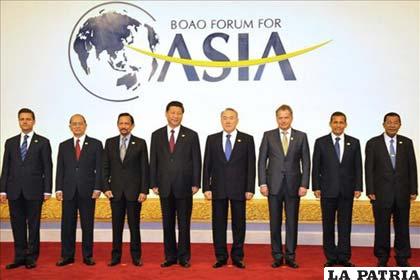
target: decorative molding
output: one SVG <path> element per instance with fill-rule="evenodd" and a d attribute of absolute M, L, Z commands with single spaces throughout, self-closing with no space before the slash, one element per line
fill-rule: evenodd
<path fill-rule="evenodd" d="M 321 217 L 320 204 L 319 200 L 302 199 L 300 204 L 299 219 L 300 222 L 321 222 Z M 267 199 L 255 199 L 247 202 L 247 221 L 268 221 L 269 219 Z M 360 201 L 355 201 L 353 209 L 353 223 L 358 224 L 372 224 L 374 221 L 370 202 L 365 199 Z M 142 204 L 141 218 L 145 221 L 157 221 L 161 220 L 161 212 L 159 198 L 151 198 Z M 211 218 L 211 202 L 203 199 L 194 199 L 192 215 L 192 220 L 203 221 L 209 221 Z M 42 219 L 49 220 L 61 220 L 61 203 L 56 200 L 52 199 L 43 204 Z M 96 212 L 95 214 L 96 220 L 111 220 L 111 212 L 109 203 L 106 198 L 100 198 L 96 204 Z M 411 204 L 410 224 L 415 225 L 420 225 L 420 201 L 416 201 Z M 0 219 L 9 219 L 9 210 L 7 204 L 0 204 Z"/>

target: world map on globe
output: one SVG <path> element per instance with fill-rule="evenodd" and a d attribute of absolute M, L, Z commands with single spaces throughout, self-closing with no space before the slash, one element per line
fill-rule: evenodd
<path fill-rule="evenodd" d="M 75 37 L 73 44 L 73 49 L 77 54 L 81 66 L 87 76 L 92 72 L 89 63 L 90 56 L 94 55 L 97 60 L 101 60 L 101 54 L 106 53 L 107 63 L 112 70 L 120 73 L 115 82 L 115 86 L 125 86 L 126 90 L 136 90 L 140 85 L 138 76 L 141 69 L 140 65 L 128 60 L 126 52 L 126 45 L 132 44 L 136 35 L 137 35 L 140 27 L 144 27 L 147 33 L 148 46 L 152 52 L 160 41 L 154 29 L 150 25 L 141 23 L 141 22 L 125 14 L 115 11 L 107 11 L 101 10 L 98 16 L 90 17 L 82 24 Z M 149 81 L 155 72 L 158 65 L 156 59 L 153 59 L 151 63 L 151 70 L 149 74 Z"/>

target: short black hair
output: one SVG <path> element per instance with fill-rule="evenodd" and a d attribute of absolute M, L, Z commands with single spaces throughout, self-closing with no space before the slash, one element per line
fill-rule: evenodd
<path fill-rule="evenodd" d="M 172 106 L 181 108 L 183 114 L 184 112 L 184 107 L 182 103 L 178 101 L 172 101 L 168 103 L 166 107 L 166 112 L 168 112 L 170 108 L 171 106 L 172 108 Z"/>
<path fill-rule="evenodd" d="M 18 119 L 20 116 L 20 114 L 25 113 L 30 113 L 32 116 L 33 120 L 35 120 L 35 115 L 33 111 L 31 109 L 27 108 L 21 108 L 18 112 Z"/>
<path fill-rule="evenodd" d="M 130 117 L 131 122 L 134 126 L 135 121 L 134 123 L 134 119 L 132 115 L 126 112 L 124 113 L 120 113 L 118 117 L 118 121 L 119 123 L 119 119 L 122 117 L 127 116 L 125 117 Z"/>
<path fill-rule="evenodd" d="M 387 117 L 398 117 L 400 123 L 401 123 L 401 119 L 399 114 L 395 112 L 390 112 L 386 114 L 385 115 L 383 120 L 383 124 L 384 122 L 385 124 Z"/>
<path fill-rule="evenodd" d="M 332 112 L 330 119 L 330 123 L 332 122 L 333 118 L 333 117 L 337 117 L 340 116 L 344 117 L 345 122 L 347 122 L 347 120 L 346 116 L 343 112 L 337 111 L 333 113 Z"/>

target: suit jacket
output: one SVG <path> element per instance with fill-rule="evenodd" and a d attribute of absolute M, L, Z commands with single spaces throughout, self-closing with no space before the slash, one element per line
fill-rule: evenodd
<path fill-rule="evenodd" d="M 131 135 L 127 148 L 126 154 L 123 162 L 121 162 L 120 155 L 120 135 L 106 140 L 103 158 L 103 176 L 104 192 L 111 190 L 115 200 L 120 200 L 123 194 L 128 201 L 136 201 L 140 193 L 148 194 L 149 184 L 149 172 L 148 153 L 146 143 L 143 139 Z"/>
<path fill-rule="evenodd" d="M 5 145 L 2 170 L 0 182 L 0 192 L 6 192 L 9 200 L 17 200 L 22 192 L 26 200 L 42 200 L 45 193 L 51 193 L 52 189 L 52 170 L 51 147 L 48 139 L 39 135 L 34 133 L 25 158 L 22 162 L 20 154 L 20 134 L 7 140 Z"/>
<path fill-rule="evenodd" d="M 314 191 L 321 190 L 321 196 L 327 198 L 334 198 L 340 195 L 347 198 L 353 198 L 355 191 L 362 191 L 362 167 L 361 150 L 359 140 L 348 135 L 344 135 L 344 150 L 341 162 L 337 156 L 332 139 L 331 134 L 329 134 L 317 139 L 314 147 L 312 177 L 312 188 Z"/>
<path fill-rule="evenodd" d="M 97 139 L 86 136 L 81 152 L 79 160 L 76 159 L 75 149 L 73 137 L 59 144 L 56 177 L 56 191 L 63 191 L 63 200 L 72 200 L 77 190 L 80 197 L 87 198 L 91 197 L 94 190 L 102 190 L 102 156 L 103 150 L 102 143 Z"/>
<path fill-rule="evenodd" d="M 394 171 L 383 134 L 369 140 L 366 145 L 365 171 L 366 181 L 366 188 L 367 194 L 375 194 L 377 203 L 387 207 L 391 206 L 395 198 L 398 206 L 405 207 L 410 204 L 410 194 L 418 194 L 418 189 L 416 160 L 412 141 L 408 138 L 397 134 L 396 143 L 397 147 L 396 152 L 396 167 Z"/>
<path fill-rule="evenodd" d="M 222 144 L 223 132 L 218 133 L 208 136 L 205 150 L 203 174 L 203 192 L 212 191 L 212 199 L 226 199 L 245 200 L 245 193 L 248 192 L 254 193 L 255 189 L 256 162 L 254 141 L 252 136 L 238 131 L 235 143 L 229 161 L 227 161 L 225 155 Z"/>
<path fill-rule="evenodd" d="M 285 156 L 281 143 L 280 136 L 280 130 L 278 128 L 265 132 L 260 147 L 258 165 L 258 177 L 260 186 L 265 184 L 268 186 L 270 194 L 279 194 L 284 175 L 286 177 L 288 192 L 289 196 L 298 196 L 298 190 L 300 186 L 309 188 L 310 164 L 310 155 L 307 137 L 305 133 L 294 129 L 291 130 L 287 155 Z"/>
<path fill-rule="evenodd" d="M 199 140 L 198 136 L 196 132 L 181 125 L 176 142 L 174 151 L 171 155 L 169 148 L 169 144 L 167 130 L 167 125 L 152 133 L 151 143 L 150 168 L 151 187 L 158 187 L 160 197 L 168 197 L 172 191 L 176 198 L 184 198 L 192 195 L 192 186 L 200 187 L 201 173 L 201 156 Z"/>

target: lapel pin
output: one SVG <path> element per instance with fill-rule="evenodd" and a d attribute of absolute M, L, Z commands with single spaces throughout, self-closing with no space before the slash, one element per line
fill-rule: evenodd
<path fill-rule="evenodd" d="M 38 140 L 36 139 L 34 139 L 34 143 L 38 143 Z"/>
<path fill-rule="evenodd" d="M 351 145 L 350 142 L 347 142 L 346 145 L 349 146 Z"/>
<path fill-rule="evenodd" d="M 136 143 L 133 141 L 130 143 L 134 145 Z"/>
<path fill-rule="evenodd" d="M 399 144 L 403 144 L 403 142 L 401 141 L 399 141 Z"/>
<path fill-rule="evenodd" d="M 88 145 L 88 142 L 85 142 L 84 145 Z"/>
<path fill-rule="evenodd" d="M 292 138 L 291 136 L 290 141 L 293 141 L 293 137 Z"/>
<path fill-rule="evenodd" d="M 239 142 L 239 143 L 243 141 L 240 139 L 238 139 L 237 142 Z"/>
<path fill-rule="evenodd" d="M 180 136 L 184 138 L 185 136 L 185 134 L 183 134 Z"/>

